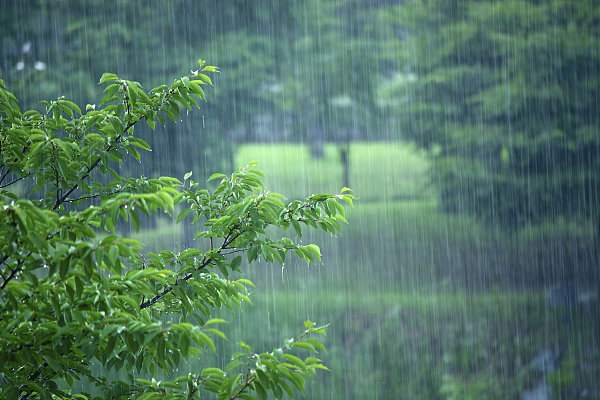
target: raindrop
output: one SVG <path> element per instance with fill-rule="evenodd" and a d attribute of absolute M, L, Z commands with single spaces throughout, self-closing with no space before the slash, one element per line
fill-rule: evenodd
<path fill-rule="evenodd" d="M 29 53 L 30 52 L 32 47 L 32 43 L 29 41 L 28 41 L 24 43 L 22 47 L 22 53 L 25 54 Z"/>

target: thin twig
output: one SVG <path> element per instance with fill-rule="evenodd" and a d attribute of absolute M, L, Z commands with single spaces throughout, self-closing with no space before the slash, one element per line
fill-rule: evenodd
<path fill-rule="evenodd" d="M 31 381 L 37 379 L 42 373 L 44 368 L 48 366 L 48 362 L 44 362 L 34 373 L 29 376 L 28 380 Z M 32 393 L 31 390 L 30 392 L 26 392 L 21 398 L 20 396 L 20 400 L 28 400 Z"/>
<path fill-rule="evenodd" d="M 0 179 L 0 184 L 2 184 L 2 183 L 8 174 L 10 172 L 8 168 L 5 170 L 7 171 L 5 171 Z M 2 166 L 2 169 L 6 168 L 5 166 Z"/>
<path fill-rule="evenodd" d="M 80 183 L 88 178 L 96 167 L 100 164 L 102 157 L 98 157 L 86 170 L 86 171 L 80 179 L 79 177 L 78 183 L 75 184 L 57 200 L 51 210 L 56 210 L 60 205 L 64 203 L 73 192 L 79 188 Z M 119 143 L 127 132 L 146 117 L 141 115 L 140 117 L 128 123 L 121 134 L 116 137 L 114 143 L 107 146 L 105 150 L 105 153 L 115 149 L 115 145 Z M 159 106 L 155 111 L 159 113 L 167 98 L 174 93 L 174 89 L 170 89 L 164 96 Z M 130 114 L 130 110 L 126 110 L 126 116 Z M 128 104 L 128 100 L 125 97 L 124 101 Z"/>
<path fill-rule="evenodd" d="M 253 383 L 256 378 L 254 374 L 249 373 L 246 379 L 246 382 L 238 389 L 236 393 L 232 395 L 229 399 L 232 400 L 238 399 L 241 394 Z"/>
<path fill-rule="evenodd" d="M 100 197 L 105 196 L 109 196 L 115 194 L 121 193 L 124 189 L 119 189 L 121 190 L 116 190 L 111 192 L 105 193 L 97 193 L 83 196 L 76 198 L 68 199 L 64 200 L 64 203 L 72 203 L 84 200 L 94 199 Z"/>
<path fill-rule="evenodd" d="M 98 157 L 86 170 L 86 171 L 70 189 L 56 199 L 55 203 L 52 208 L 53 211 L 57 209 L 62 204 L 67 201 L 69 196 L 76 190 L 78 189 L 81 182 L 87 179 L 100 163 L 103 157 Z M 141 116 L 135 120 L 128 123 L 121 134 L 116 137 L 114 142 L 105 148 L 105 153 L 114 150 L 125 134 L 138 123 L 143 120 L 146 116 Z M 2 289 L 17 275 L 20 270 L 23 260 L 30 256 L 32 253 L 31 251 L 18 262 L 16 267 L 3 282 L 0 289 Z M 29 174 L 18 178 L 6 184 L 0 186 L 0 189 L 11 185 L 29 176 Z M 164 97 L 160 106 L 156 109 L 159 113 L 164 103 L 166 98 L 174 92 L 171 89 Z M 0 267 L 8 260 L 9 255 L 5 255 L 0 261 Z M 5 173 L 2 178 L 3 180 L 7 174 Z M 22 151 L 26 152 L 26 148 Z"/>
<path fill-rule="evenodd" d="M 51 210 L 56 210 L 61 204 L 65 202 L 72 193 L 79 188 L 80 183 L 88 178 L 96 167 L 101 163 L 102 157 L 98 157 L 86 170 L 86 171 L 80 179 L 79 177 L 78 183 L 74 184 L 66 193 L 57 200 Z M 122 139 L 124 134 L 136 124 L 141 121 L 144 117 L 141 117 L 136 120 L 129 123 L 125 128 L 122 134 L 118 135 L 115 140 L 115 143 L 107 146 L 105 150 L 105 153 L 110 151 L 114 149 L 116 144 L 118 144 Z"/>
<path fill-rule="evenodd" d="M 224 256 L 240 252 L 243 252 L 248 250 L 248 248 L 236 248 L 229 252 L 224 253 L 226 252 L 220 253 Z"/>
<path fill-rule="evenodd" d="M 4 188 L 9 186 L 23 179 L 24 179 L 30 175 L 25 175 L 7 183 L 3 185 L 0 185 L 0 188 Z"/>
<path fill-rule="evenodd" d="M 9 282 L 20 272 L 22 264 L 23 264 L 23 260 L 19 260 L 19 261 L 16 266 L 11 272 L 7 278 L 3 280 L 3 282 L 1 286 L 0 284 L 0 289 L 4 289 Z"/>
<path fill-rule="evenodd" d="M 213 259 L 209 257 L 204 257 L 204 258 L 198 267 L 192 272 L 187 273 L 183 278 L 177 280 L 175 284 L 166 287 L 160 292 L 150 299 L 140 304 L 140 309 L 144 309 L 150 307 L 158 302 L 168 294 L 174 290 L 177 285 L 181 282 L 185 282 L 191 279 L 195 275 L 193 274 L 200 271 L 212 263 Z M 242 232 L 238 232 L 237 234 L 233 235 L 230 233 L 224 242 L 221 246 L 217 251 L 217 253 L 221 253 L 230 244 L 242 234 Z"/>
<path fill-rule="evenodd" d="M 50 167 L 53 171 L 55 176 L 56 194 L 56 202 L 58 202 L 61 196 L 60 177 L 58 169 L 56 165 L 58 164 L 58 159 L 56 147 L 54 141 L 51 141 L 52 148 L 52 152 L 54 164 Z"/>
<path fill-rule="evenodd" d="M 8 260 L 9 256 L 10 255 L 5 255 L 7 256 L 3 256 L 1 260 L 0 258 L 0 267 Z"/>

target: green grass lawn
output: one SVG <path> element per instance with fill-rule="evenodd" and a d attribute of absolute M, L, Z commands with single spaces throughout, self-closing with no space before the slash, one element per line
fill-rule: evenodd
<path fill-rule="evenodd" d="M 356 195 L 364 201 L 371 200 L 390 200 L 430 196 L 432 192 L 428 184 L 428 163 L 423 152 L 409 144 L 401 142 L 353 142 L 350 147 L 350 185 Z M 342 167 L 339 159 L 338 146 L 326 143 L 324 157 L 320 159 L 312 159 L 307 145 L 293 144 L 245 144 L 239 146 L 236 156 L 236 165 L 243 165 L 251 161 L 257 161 L 260 168 L 266 172 L 266 183 L 269 188 L 287 195 L 291 198 L 298 198 L 315 192 L 337 192 L 342 185 Z"/>
<path fill-rule="evenodd" d="M 518 398 L 518 393 L 532 378 L 526 367 L 516 368 L 510 367 L 517 358 L 526 362 L 534 358 L 539 344 L 566 343 L 569 332 L 561 329 L 560 318 L 555 315 L 547 316 L 543 294 L 534 292 L 496 292 L 484 293 L 448 292 L 393 292 L 362 289 L 319 291 L 266 290 L 259 288 L 253 304 L 222 314 L 231 324 L 224 327 L 229 338 L 228 342 L 218 342 L 222 358 L 236 351 L 240 337 L 260 350 L 277 348 L 284 338 L 295 335 L 306 318 L 320 323 L 329 322 L 328 351 L 319 355 L 331 368 L 331 372 L 319 375 L 302 398 L 311 399 L 356 399 L 379 398 L 440 400 L 439 392 L 450 376 L 461 386 L 478 381 L 477 396 L 468 398 Z M 215 354 L 215 362 L 225 362 Z M 199 368 L 192 363 L 191 370 Z"/>

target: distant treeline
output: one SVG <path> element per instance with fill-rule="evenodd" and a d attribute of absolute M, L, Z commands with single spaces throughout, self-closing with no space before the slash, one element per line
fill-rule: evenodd
<path fill-rule="evenodd" d="M 215 0 L 154 2 L 130 1 L 31 1 L 6 0 L 0 18 L 0 74 L 28 105 L 42 98 L 63 95 L 77 99 L 94 98 L 99 90 L 96 81 L 102 71 L 113 71 L 150 85 L 184 72 L 201 56 L 222 69 L 204 112 L 153 135 L 150 141 L 156 151 L 155 161 L 165 173 L 183 176 L 183 165 L 201 172 L 232 168 L 232 144 L 236 141 L 303 141 L 313 143 L 387 139 L 410 139 L 429 151 L 433 161 L 432 173 L 444 211 L 472 213 L 491 223 L 511 228 L 566 217 L 589 222 L 598 218 L 600 199 L 600 143 L 598 131 L 600 114 L 600 6 L 595 0 L 521 0 L 491 1 L 437 0 L 431 1 L 279 0 L 219 2 Z M 143 172 L 150 175 L 159 169 L 150 163 Z"/>

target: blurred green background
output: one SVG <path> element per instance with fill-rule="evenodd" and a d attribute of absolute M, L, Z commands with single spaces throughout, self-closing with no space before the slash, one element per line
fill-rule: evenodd
<path fill-rule="evenodd" d="M 600 6 L 596 0 L 406 0 L 300 0 L 221 1 L 213 0 L 129 1 L 3 0 L 0 16 L 0 76 L 28 107 L 40 107 L 39 100 L 64 95 L 83 105 L 99 101 L 98 77 L 107 70 L 150 87 L 187 71 L 200 56 L 223 69 L 203 109 L 145 136 L 155 149 L 141 164 L 127 163 L 124 174 L 181 176 L 190 169 L 199 180 L 215 171 L 226 172 L 253 160 L 266 172 L 267 187 L 293 199 L 350 185 L 359 199 L 348 215 L 350 223 L 340 237 L 308 235 L 303 239 L 321 244 L 323 264 L 252 265 L 244 268 L 256 284 L 253 306 L 223 312 L 230 321 L 229 341 L 220 343 L 218 355 L 205 354 L 198 365 L 215 358 L 223 364 L 241 338 L 264 350 L 275 347 L 307 319 L 331 324 L 326 361 L 332 370 L 310 384 L 306 399 L 600 399 L 600 314 L 599 310 L 600 196 Z M 191 240 L 194 231 L 167 218 L 144 222 L 142 231 L 120 228 L 147 243 L 147 250 L 207 244 Z"/>

